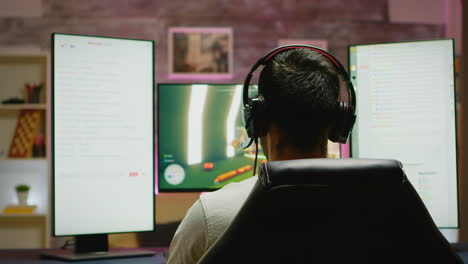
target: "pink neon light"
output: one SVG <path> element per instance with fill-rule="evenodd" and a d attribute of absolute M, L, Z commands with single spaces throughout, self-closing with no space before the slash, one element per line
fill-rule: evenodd
<path fill-rule="evenodd" d="M 154 176 L 155 190 L 155 194 L 159 194 L 159 190 L 158 189 L 159 187 L 158 182 L 159 178 L 158 165 L 159 160 L 158 151 L 158 138 L 159 137 L 155 136 L 155 152 L 154 169 L 155 171 Z"/>
<path fill-rule="evenodd" d="M 341 158 L 350 158 L 350 147 L 349 138 L 347 142 L 345 143 L 347 144 L 340 144 Z"/>
<path fill-rule="evenodd" d="M 170 79 L 175 79 L 194 80 L 216 80 L 231 79 L 233 78 L 233 74 L 169 74 L 168 77 Z"/>
<path fill-rule="evenodd" d="M 218 28 L 202 27 L 198 28 L 190 27 L 178 27 L 174 28 L 170 28 L 170 32 L 185 33 L 231 33 L 233 29 L 229 28 Z"/>

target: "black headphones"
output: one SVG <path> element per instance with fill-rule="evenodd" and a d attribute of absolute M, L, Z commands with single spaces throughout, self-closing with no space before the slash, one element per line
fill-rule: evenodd
<path fill-rule="evenodd" d="M 306 45 L 286 45 L 273 49 L 257 61 L 253 66 L 247 76 L 244 83 L 243 92 L 244 118 L 245 125 L 250 141 L 244 148 L 249 147 L 253 142 L 257 143 L 259 137 L 265 136 L 268 130 L 267 119 L 265 118 L 266 108 L 265 98 L 261 95 L 249 99 L 248 93 L 250 82 L 254 72 L 260 65 L 264 65 L 279 53 L 287 50 L 301 48 L 312 50 L 317 52 L 323 55 L 329 59 L 335 67 L 346 87 L 346 95 L 341 97 L 341 84 L 340 86 L 339 97 L 337 98 L 336 115 L 336 119 L 329 134 L 329 140 L 339 143 L 345 144 L 355 122 L 356 117 L 355 112 L 356 101 L 354 88 L 346 70 L 340 62 L 331 54 L 319 48 Z M 341 99 L 346 97 L 346 101 Z"/>

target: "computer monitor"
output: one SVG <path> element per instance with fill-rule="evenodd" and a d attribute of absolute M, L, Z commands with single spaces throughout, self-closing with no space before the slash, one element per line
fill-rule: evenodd
<path fill-rule="evenodd" d="M 52 123 L 52 235 L 57 236 L 75 236 L 75 253 L 107 250 L 107 234 L 115 233 L 153 231 L 155 223 L 154 175 L 155 171 L 154 128 L 154 41 L 63 34 L 53 33 L 52 38 Z M 100 256 L 119 257 L 123 254 L 109 251 L 105 254 L 83 256 L 87 259 Z M 98 242 L 104 243 L 94 248 L 84 249 Z M 73 260 L 79 256 L 68 256 Z"/>
<path fill-rule="evenodd" d="M 440 228 L 457 228 L 459 223 L 457 181 L 457 149 L 454 76 L 454 44 L 452 39 L 435 40 L 349 46 L 349 62 L 351 79 L 356 89 L 357 103 L 357 118 L 351 138 L 351 157 L 374 158 L 387 158 L 400 160 L 409 179 L 424 202 L 436 224 Z"/>
<path fill-rule="evenodd" d="M 243 84 L 157 84 L 158 116 L 158 183 L 160 192 L 192 192 L 216 190 L 232 182 L 238 182 L 253 176 L 255 149 L 254 145 L 246 149 L 241 148 L 242 143 L 248 141 L 243 120 L 242 98 Z M 340 149 L 339 144 L 329 143 L 329 157 L 340 158 Z M 258 165 L 266 159 L 259 145 Z M 258 93 L 255 85 L 251 85 L 250 96 Z"/>

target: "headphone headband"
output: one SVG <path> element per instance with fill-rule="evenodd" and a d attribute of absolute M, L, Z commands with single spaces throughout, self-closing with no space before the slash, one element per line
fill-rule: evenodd
<path fill-rule="evenodd" d="M 319 48 L 311 46 L 303 45 L 286 45 L 277 48 L 271 51 L 262 58 L 262 63 L 263 65 L 278 53 L 279 53 L 285 50 L 291 49 L 302 48 L 312 50 L 320 53 L 328 58 L 334 63 L 336 67 L 343 67 L 334 56 L 323 50 Z"/>
<path fill-rule="evenodd" d="M 344 66 L 340 63 L 338 59 L 328 52 L 324 50 L 317 47 L 307 45 L 297 44 L 290 45 L 286 45 L 278 47 L 272 50 L 266 54 L 255 63 L 250 70 L 244 82 L 243 97 L 243 105 L 248 104 L 248 90 L 251 79 L 253 76 L 253 72 L 261 65 L 266 65 L 266 63 L 279 53 L 291 49 L 303 48 L 315 51 L 323 55 L 329 59 L 333 63 L 335 67 L 343 77 L 343 81 L 345 81 L 347 86 L 352 85 L 348 74 Z M 355 97 L 354 89 L 350 89 L 349 93 L 351 105 L 355 105 L 354 101 Z"/>
<path fill-rule="evenodd" d="M 286 50 L 302 48 L 318 52 L 330 60 L 341 77 L 345 84 L 347 93 L 346 101 L 341 100 L 341 95 L 337 99 L 337 114 L 338 112 L 336 123 L 329 137 L 330 140 L 341 143 L 345 143 L 354 124 L 356 116 L 355 115 L 355 92 L 347 71 L 341 63 L 331 54 L 326 51 L 319 48 L 307 45 L 293 44 L 295 45 L 289 45 L 281 46 L 270 51 L 256 62 L 248 73 L 244 83 L 243 92 L 244 116 L 245 124 L 249 137 L 255 140 L 265 134 L 266 128 L 262 126 L 255 125 L 256 122 L 266 122 L 265 120 L 261 121 L 260 119 L 266 119 L 261 116 L 265 111 L 265 99 L 260 95 L 258 100 L 253 100 L 249 98 L 248 93 L 250 82 L 254 72 L 260 65 L 264 65 L 278 54 Z M 339 95 L 341 90 L 340 88 Z"/>

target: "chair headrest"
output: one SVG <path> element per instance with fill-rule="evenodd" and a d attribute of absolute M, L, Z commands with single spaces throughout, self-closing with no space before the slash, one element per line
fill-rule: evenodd
<path fill-rule="evenodd" d="M 260 168 L 259 174 L 259 178 L 264 187 L 268 189 L 279 186 L 286 185 L 302 185 L 306 184 L 321 185 L 348 185 L 371 184 L 400 184 L 407 180 L 400 161 L 387 159 L 356 159 L 352 158 L 342 159 L 327 159 L 305 159 L 295 160 L 273 161 L 263 163 Z"/>

